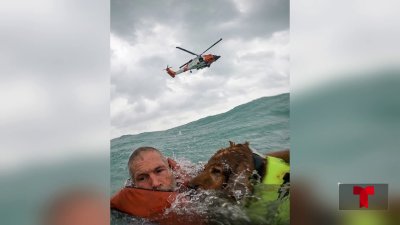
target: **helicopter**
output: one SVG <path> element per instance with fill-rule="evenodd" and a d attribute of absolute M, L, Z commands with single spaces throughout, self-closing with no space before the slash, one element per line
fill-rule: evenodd
<path fill-rule="evenodd" d="M 165 69 L 169 75 L 173 78 L 178 74 L 185 72 L 189 70 L 191 74 L 193 69 L 198 69 L 196 70 L 202 69 L 206 67 L 210 67 L 211 64 L 220 58 L 220 56 L 211 54 L 202 55 L 222 40 L 222 38 L 221 38 L 200 54 L 197 54 L 180 47 L 176 47 L 176 48 L 196 56 L 196 57 L 190 60 L 178 68 L 181 68 L 177 71 L 173 71 L 167 64 L 167 68 Z"/>

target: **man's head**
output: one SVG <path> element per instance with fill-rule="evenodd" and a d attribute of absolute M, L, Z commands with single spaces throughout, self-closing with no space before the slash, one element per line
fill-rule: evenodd
<path fill-rule="evenodd" d="M 152 147 L 141 147 L 135 150 L 134 150 L 129 159 L 128 164 L 129 171 L 130 175 L 135 187 L 147 189 L 162 190 L 172 190 L 176 187 L 176 182 L 174 176 L 166 158 L 162 154 L 160 151 Z"/>

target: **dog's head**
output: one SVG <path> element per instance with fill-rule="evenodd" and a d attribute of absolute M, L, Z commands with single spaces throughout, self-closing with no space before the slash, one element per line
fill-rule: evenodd
<path fill-rule="evenodd" d="M 230 146 L 227 148 L 219 150 L 216 154 L 213 155 L 205 166 L 203 171 L 197 176 L 190 181 L 189 186 L 196 189 L 198 188 L 206 190 L 211 189 L 224 191 L 230 196 L 238 199 L 252 192 L 253 188 L 249 179 L 253 173 L 254 167 L 252 152 L 249 147 L 249 143 L 247 142 L 243 144 L 236 144 L 230 141 Z"/>

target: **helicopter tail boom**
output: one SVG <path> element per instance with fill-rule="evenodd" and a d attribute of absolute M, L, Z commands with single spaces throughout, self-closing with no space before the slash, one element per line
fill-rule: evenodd
<path fill-rule="evenodd" d="M 173 78 L 177 75 L 184 72 L 188 70 L 188 68 L 186 67 L 180 69 L 176 71 L 174 71 L 171 69 L 169 68 L 172 68 L 167 66 L 167 68 L 165 69 L 169 75 Z"/>

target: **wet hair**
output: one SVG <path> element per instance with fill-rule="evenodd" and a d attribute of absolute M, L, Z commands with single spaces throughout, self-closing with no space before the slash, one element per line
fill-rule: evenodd
<path fill-rule="evenodd" d="M 166 163 L 168 163 L 166 159 L 162 153 L 157 149 L 153 147 L 149 147 L 145 146 L 146 147 L 140 147 L 134 150 L 130 156 L 128 162 L 127 167 L 128 165 L 129 176 L 130 174 L 131 179 L 133 179 L 134 172 L 132 171 L 131 170 L 131 165 L 133 161 L 137 159 L 143 152 L 152 152 L 150 151 L 156 152 L 161 156 L 162 160 Z"/>

